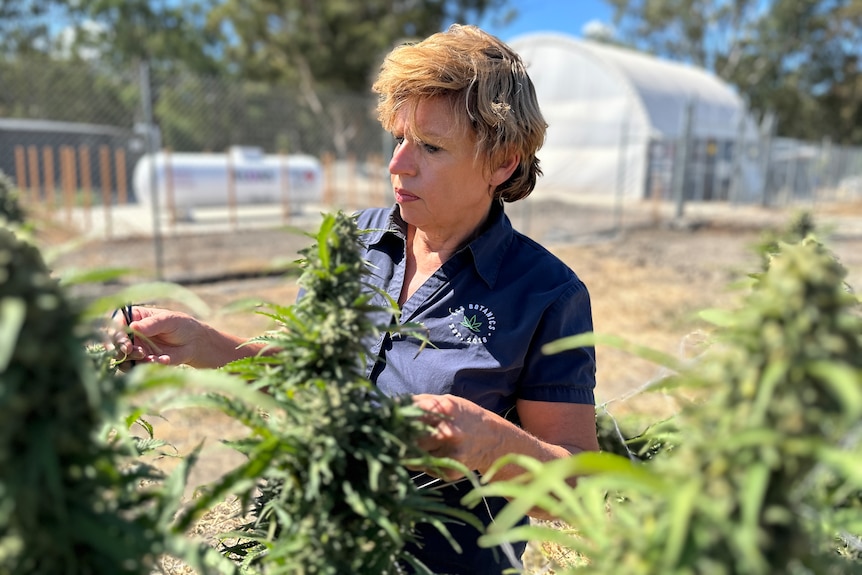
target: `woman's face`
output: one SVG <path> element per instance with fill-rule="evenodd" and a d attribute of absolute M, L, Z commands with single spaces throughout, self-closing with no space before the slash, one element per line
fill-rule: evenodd
<path fill-rule="evenodd" d="M 451 104 L 445 98 L 434 98 L 420 102 L 415 115 L 416 130 L 409 123 L 409 114 L 404 110 L 397 117 L 392 131 L 397 143 L 389 167 L 395 198 L 404 221 L 429 235 L 443 239 L 467 236 L 480 226 L 488 214 L 493 195 L 493 189 L 507 178 L 512 170 L 505 174 L 499 169 L 491 171 L 483 168 L 483 162 L 475 155 L 475 139 L 466 126 L 458 130 Z M 423 135 L 421 141 L 416 134 Z"/>

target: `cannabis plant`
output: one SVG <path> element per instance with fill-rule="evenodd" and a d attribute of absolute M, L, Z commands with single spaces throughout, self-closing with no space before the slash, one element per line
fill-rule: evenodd
<path fill-rule="evenodd" d="M 486 543 L 515 539 L 552 539 L 585 555 L 589 563 L 577 571 L 586 573 L 669 574 L 699 573 L 761 575 L 862 572 L 859 556 L 862 513 L 862 323 L 857 300 L 844 286 L 845 270 L 813 236 L 792 244 L 776 242 L 764 273 L 755 275 L 754 286 L 738 310 L 704 314 L 718 325 L 715 341 L 699 362 L 665 381 L 665 389 L 683 388 L 699 400 L 690 403 L 673 419 L 672 448 L 643 463 L 605 453 L 585 454 L 543 465 L 521 458 L 512 458 L 531 471 L 517 480 L 489 485 L 478 493 L 513 496 L 515 500 L 498 518 Z M 576 529 L 576 535 L 543 529 L 508 531 L 519 512 L 535 505 L 546 507 Z M 596 341 L 592 336 L 557 342 L 552 350 Z M 567 488 L 565 478 L 580 475 L 577 489 Z"/>
<path fill-rule="evenodd" d="M 13 185 L 12 181 L 4 172 L 0 171 L 0 224 L 23 224 L 25 219 L 23 210 L 20 205 L 18 194 Z"/>
<path fill-rule="evenodd" d="M 0 570 L 1 574 L 28 575 L 147 575 L 152 571 L 157 557 L 165 553 L 177 556 L 200 572 L 232 573 L 236 567 L 220 558 L 210 547 L 186 538 L 173 522 L 180 505 L 189 466 L 194 463 L 194 453 L 167 478 L 137 457 L 160 442 L 152 437 L 134 438 L 128 429 L 136 420 L 152 431 L 132 404 L 131 382 L 144 389 L 173 378 L 159 376 L 159 369 L 144 368 L 129 378 L 117 371 L 113 355 L 103 343 L 106 335 L 92 319 L 93 310 L 107 304 L 101 301 L 87 303 L 69 296 L 59 281 L 51 276 L 39 249 L 8 228 L 0 228 L 0 421 Z"/>
<path fill-rule="evenodd" d="M 225 551 L 248 568 L 268 573 L 328 574 L 382 574 L 394 572 L 396 561 L 417 562 L 402 552 L 415 522 L 430 521 L 444 528 L 434 513 L 444 509 L 436 499 L 415 487 L 403 462 L 420 455 L 412 445 L 421 429 L 418 410 L 403 399 L 382 397 L 363 374 L 367 340 L 389 326 L 377 326 L 371 317 L 382 312 L 389 318 L 398 311 L 395 306 L 384 310 L 370 305 L 371 293 L 363 283 L 368 271 L 359 251 L 360 233 L 353 218 L 340 213 L 325 216 L 312 246 L 302 251 L 304 268 L 299 283 L 304 293 L 294 306 L 273 306 L 266 312 L 280 327 L 254 341 L 266 343 L 267 351 L 256 357 L 238 361 L 225 367 L 258 388 L 267 390 L 278 406 L 263 413 L 223 398 L 214 403 L 249 427 L 249 439 L 233 444 L 249 456 L 248 463 L 235 470 L 198 501 L 205 506 L 225 492 L 245 488 L 246 497 L 251 498 L 251 487 L 259 488 L 251 506 L 251 521 L 235 535 L 239 540 Z"/>
<path fill-rule="evenodd" d="M 158 519 L 152 513 L 154 498 L 136 489 L 139 481 L 150 476 L 145 472 L 124 474 L 119 470 L 120 454 L 117 447 L 97 439 L 121 380 L 109 376 L 86 352 L 87 337 L 77 307 L 71 303 L 46 268 L 38 249 L 4 228 L 0 230 L 0 386 L 0 524 L 0 572 L 19 574 L 96 574 L 145 573 L 153 558 L 162 550 Z"/>

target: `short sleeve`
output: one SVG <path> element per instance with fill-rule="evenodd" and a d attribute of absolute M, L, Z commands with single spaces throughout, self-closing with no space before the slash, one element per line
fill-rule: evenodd
<path fill-rule="evenodd" d="M 595 349 L 591 347 L 582 347 L 548 355 L 542 351 L 543 345 L 571 336 L 593 331 L 590 297 L 586 286 L 575 277 L 566 291 L 551 305 L 546 308 L 536 326 L 533 339 L 527 352 L 524 369 L 518 387 L 518 398 L 537 401 L 562 402 L 585 404 L 595 404 L 594 392 L 596 381 Z"/>

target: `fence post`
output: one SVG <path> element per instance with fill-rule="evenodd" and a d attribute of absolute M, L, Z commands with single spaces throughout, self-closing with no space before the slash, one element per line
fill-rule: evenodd
<path fill-rule="evenodd" d="M 149 165 L 150 171 L 150 185 L 153 227 L 153 234 L 156 274 L 157 279 L 162 280 L 164 275 L 163 250 L 159 215 L 159 210 L 157 172 L 155 163 L 157 146 L 153 118 L 149 71 L 148 62 L 142 61 L 139 68 L 139 76 L 142 104 L 144 125 L 146 130 L 146 148 L 150 161 Z"/>
<path fill-rule="evenodd" d="M 335 204 L 335 198 L 333 176 L 333 155 L 329 152 L 322 153 L 323 183 L 323 197 L 324 205 L 330 208 Z"/>
<path fill-rule="evenodd" d="M 387 179 L 383 178 L 381 174 L 383 174 L 385 169 L 384 157 L 380 154 L 373 154 L 373 161 L 371 180 L 375 183 L 375 187 L 379 193 L 380 207 L 386 207 L 390 202 L 390 198 Z"/>
<path fill-rule="evenodd" d="M 102 145 L 99 151 L 100 175 L 100 179 L 102 194 L 103 209 L 105 224 L 105 233 L 107 238 L 112 238 L 112 214 L 111 210 L 112 204 L 112 193 L 110 163 L 110 151 L 108 146 Z"/>
<path fill-rule="evenodd" d="M 347 157 L 347 205 L 348 210 L 353 211 L 355 210 L 358 204 L 357 197 L 357 159 L 355 154 L 349 153 Z"/>
<path fill-rule="evenodd" d="M 115 168 L 117 188 L 117 205 L 124 205 L 128 203 L 126 162 L 125 150 L 122 148 L 117 148 L 114 153 Z"/>
<path fill-rule="evenodd" d="M 614 232 L 618 234 L 622 232 L 623 202 L 625 191 L 625 184 L 628 140 L 628 111 L 626 110 L 623 115 L 621 123 L 620 138 L 618 157 L 616 192 L 616 198 L 614 210 Z"/>
<path fill-rule="evenodd" d="M 761 185 L 761 206 L 768 207 L 771 202 L 770 174 L 771 172 L 771 156 L 773 140 L 776 124 L 774 113 L 768 112 L 764 118 L 761 127 L 760 166 L 761 176 L 762 180 Z"/>
<path fill-rule="evenodd" d="M 692 135 L 692 123 L 694 103 L 693 100 L 689 100 L 686 105 L 684 112 L 683 123 L 683 128 L 679 142 L 680 144 L 674 159 L 673 188 L 673 195 L 675 203 L 675 218 L 678 219 L 684 215 L 685 195 L 685 181 L 687 173 L 689 155 L 688 151 L 690 142 Z"/>
<path fill-rule="evenodd" d="M 237 203 L 236 174 L 231 149 L 229 148 L 225 151 L 227 166 L 227 198 L 230 224 L 233 230 L 238 229 L 237 212 Z"/>
<path fill-rule="evenodd" d="M 738 204 L 741 198 L 742 187 L 743 183 L 743 159 L 746 152 L 745 137 L 746 127 L 747 107 L 744 107 L 741 111 L 739 122 L 737 128 L 736 140 L 734 144 L 734 148 L 729 196 L 729 200 L 732 205 Z"/>
<path fill-rule="evenodd" d="M 63 186 L 64 206 L 65 208 L 66 220 L 69 224 L 72 219 L 72 211 L 77 180 L 75 160 L 75 150 L 70 146 L 64 146 L 61 150 L 61 155 L 62 159 L 61 166 Z"/>
<path fill-rule="evenodd" d="M 26 160 L 24 147 L 16 144 L 14 150 L 17 186 L 21 194 L 23 194 L 27 187 Z"/>
<path fill-rule="evenodd" d="M 289 156 L 283 148 L 279 153 L 280 182 L 282 201 L 282 215 L 283 223 L 288 224 L 290 217 L 291 204 L 290 197 L 290 179 Z"/>
<path fill-rule="evenodd" d="M 166 207 L 169 218 L 169 222 L 172 228 L 176 227 L 177 217 L 176 203 L 172 161 L 172 151 L 170 147 L 165 147 L 162 152 L 164 161 L 163 163 L 165 191 Z"/>
<path fill-rule="evenodd" d="M 54 210 L 55 202 L 55 183 L 54 160 L 53 148 L 50 146 L 44 146 L 43 151 L 44 176 L 45 186 L 45 202 L 47 205 L 49 212 Z"/>
<path fill-rule="evenodd" d="M 27 148 L 28 153 L 29 173 L 30 195 L 31 202 L 36 206 L 40 200 L 39 185 L 40 187 L 38 148 L 34 145 L 32 145 Z"/>
<path fill-rule="evenodd" d="M 83 198 L 83 205 L 86 229 L 91 228 L 92 222 L 91 210 L 92 204 L 92 183 L 89 146 L 80 146 L 78 156 L 80 168 L 81 182 Z"/>

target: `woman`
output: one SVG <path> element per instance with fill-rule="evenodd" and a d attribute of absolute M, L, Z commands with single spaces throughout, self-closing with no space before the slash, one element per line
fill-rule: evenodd
<path fill-rule="evenodd" d="M 474 27 L 456 25 L 419 43 L 400 46 L 387 55 L 373 88 L 379 95 L 378 114 L 383 127 L 393 134 L 396 145 L 389 166 L 396 204 L 390 209 L 371 209 L 359 213 L 359 229 L 368 229 L 366 258 L 371 263 L 371 281 L 397 301 L 402 311 L 399 322 L 421 322 L 429 331 L 432 345 L 417 354 L 420 341 L 388 332 L 371 346 L 366 374 L 386 395 L 411 394 L 416 404 L 436 416 L 435 429 L 419 445 L 433 455 L 453 458 L 482 474 L 500 456 L 518 452 L 543 461 L 597 448 L 594 405 L 595 365 L 593 349 L 584 348 L 550 356 L 541 353 L 542 345 L 560 338 L 593 330 L 588 292 L 576 275 L 551 253 L 513 229 L 502 204 L 528 197 L 540 172 L 536 154 L 546 130 L 531 81 L 520 58 L 502 42 Z M 134 359 L 212 368 L 261 350 L 236 337 L 216 330 L 182 313 L 135 307 L 131 326 L 158 348 L 124 341 L 121 349 Z M 458 555 L 431 527 L 420 532 L 421 546 L 410 550 L 436 573 L 500 573 L 511 564 L 499 549 L 479 549 L 475 528 L 454 525 L 451 529 L 464 551 Z M 471 510 L 487 525 L 506 502 L 492 499 Z M 467 487 L 458 483 L 441 489 L 450 505 L 458 505 Z M 522 470 L 511 465 L 495 476 L 500 479 L 514 476 Z"/>

